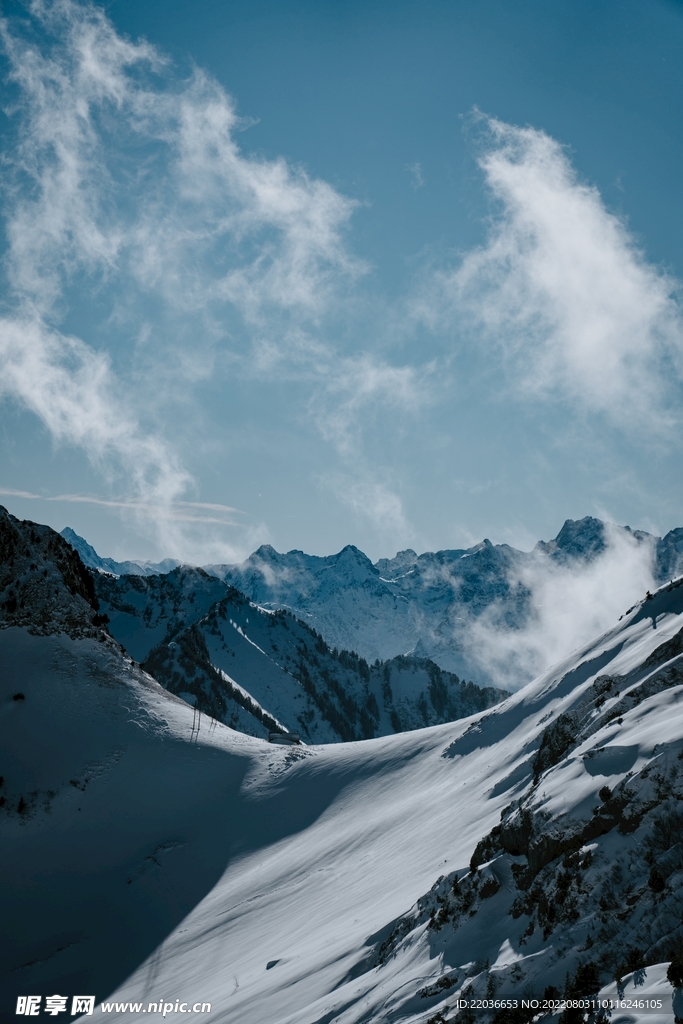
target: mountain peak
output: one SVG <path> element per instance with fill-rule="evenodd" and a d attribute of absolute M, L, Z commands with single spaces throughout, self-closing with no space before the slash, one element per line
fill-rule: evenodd
<path fill-rule="evenodd" d="M 405 549 L 397 552 L 394 558 L 390 559 L 380 559 L 375 563 L 375 567 L 383 578 L 396 578 L 408 572 L 416 566 L 418 562 L 418 554 L 412 549 Z"/>
<path fill-rule="evenodd" d="M 257 556 L 269 560 L 279 557 L 279 553 L 271 544 L 263 544 L 254 552 L 252 557 Z"/>
<path fill-rule="evenodd" d="M 347 557 L 352 557 L 361 562 L 368 562 L 372 565 L 368 556 L 353 544 L 348 544 L 338 553 L 336 557 L 339 558 L 343 556 Z"/>
<path fill-rule="evenodd" d="M 347 545 L 336 555 L 331 557 L 329 561 L 341 570 L 343 574 L 351 573 L 356 580 L 364 580 L 370 576 L 374 578 L 378 577 L 378 571 L 366 554 L 361 551 L 354 545 Z"/>
<path fill-rule="evenodd" d="M 589 515 L 579 520 L 567 519 L 555 538 L 547 542 L 541 541 L 535 546 L 535 550 L 549 555 L 556 560 L 575 559 L 587 560 L 592 558 L 604 551 L 606 547 L 605 528 L 604 522 Z"/>
<path fill-rule="evenodd" d="M 77 552 L 66 540 L 49 527 L 16 518 L 0 505 L 0 621 L 2 625 L 27 627 L 33 633 L 66 632 L 73 636 L 99 636 L 101 620 L 95 614 L 99 609 L 92 578 Z"/>

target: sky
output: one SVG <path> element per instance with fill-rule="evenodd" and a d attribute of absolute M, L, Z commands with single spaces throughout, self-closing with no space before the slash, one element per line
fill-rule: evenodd
<path fill-rule="evenodd" d="M 683 140 L 683 4 L 656 0 L 411 2 L 114 0 L 104 5 L 40 0 L 2 5 L 0 353 L 0 500 L 17 516 L 77 530 L 105 556 L 137 558 L 175 557 L 199 563 L 240 560 L 261 543 L 326 555 L 354 543 L 375 560 L 409 546 L 419 551 L 470 546 L 485 537 L 526 549 L 557 534 L 565 519 L 593 515 L 660 534 L 683 524 L 681 463 L 683 398 L 683 196 L 679 185 Z"/>

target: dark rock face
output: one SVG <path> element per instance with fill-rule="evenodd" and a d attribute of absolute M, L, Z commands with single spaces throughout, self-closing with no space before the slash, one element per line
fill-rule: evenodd
<path fill-rule="evenodd" d="M 602 553 L 606 547 L 605 525 L 601 520 L 590 517 L 586 517 L 578 521 L 570 520 L 566 521 L 555 539 L 548 542 L 539 542 L 536 549 L 547 553 L 557 561 L 563 563 L 573 560 L 580 560 L 587 561 Z"/>
<path fill-rule="evenodd" d="M 17 519 L 0 506 L 0 627 L 23 626 L 34 632 L 44 633 L 61 631 L 76 635 L 96 635 L 104 624 L 103 617 L 97 615 L 99 608 L 92 577 L 83 564 L 77 552 L 57 533 L 48 527 Z"/>
<path fill-rule="evenodd" d="M 662 583 L 675 578 L 683 573 L 683 528 L 676 528 L 657 541 L 656 548 L 656 579 Z"/>

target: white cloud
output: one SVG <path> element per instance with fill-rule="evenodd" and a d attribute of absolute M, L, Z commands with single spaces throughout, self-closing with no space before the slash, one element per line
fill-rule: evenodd
<path fill-rule="evenodd" d="M 41 419 L 56 442 L 73 444 L 84 449 L 93 462 L 105 470 L 111 459 L 120 460 L 140 492 L 154 497 L 157 501 L 172 500 L 185 488 L 189 478 L 161 438 L 142 433 L 134 417 L 113 396 L 116 386 L 107 356 L 94 351 L 78 339 L 48 329 L 41 319 L 15 316 L 0 319 L 0 394 L 16 399 Z"/>
<path fill-rule="evenodd" d="M 361 520 L 370 525 L 373 531 L 387 549 L 397 549 L 410 542 L 416 543 L 416 531 L 406 515 L 402 498 L 383 478 L 387 473 L 374 471 L 368 466 L 364 451 L 364 435 L 373 423 L 384 425 L 388 411 L 392 413 L 392 430 L 399 430 L 404 417 L 415 417 L 432 399 L 431 378 L 435 368 L 433 364 L 420 367 L 390 365 L 365 352 L 353 357 L 332 358 L 318 366 L 317 382 L 309 404 L 309 412 L 321 435 L 339 453 L 341 464 L 339 470 L 322 475 L 320 481 Z"/>
<path fill-rule="evenodd" d="M 166 440 L 144 427 L 135 407 L 143 392 L 134 390 L 143 374 L 123 382 L 105 354 L 60 329 L 73 288 L 94 295 L 105 312 L 97 329 L 116 325 L 124 337 L 127 326 L 148 363 L 144 377 L 157 362 L 156 401 L 166 374 L 179 373 L 188 382 L 210 373 L 213 362 L 207 351 L 241 324 L 248 338 L 255 326 L 269 338 L 271 364 L 278 363 L 279 336 L 303 334 L 301 324 L 318 322 L 342 282 L 353 280 L 366 269 L 347 251 L 343 232 L 356 203 L 288 162 L 244 155 L 234 138 L 243 125 L 222 86 L 198 69 L 182 80 L 150 44 L 122 39 L 100 7 L 71 0 L 33 0 L 29 8 L 32 25 L 2 19 L 0 30 L 15 94 L 16 144 L 4 162 L 7 240 L 4 267 L 9 288 L 0 342 L 0 395 L 16 400 L 40 418 L 57 443 L 79 446 L 110 483 L 123 481 L 124 497 L 116 506 L 148 519 L 145 509 L 155 509 L 164 544 L 185 552 L 187 539 L 172 525 L 192 517 L 177 504 L 192 479 Z M 317 376 L 325 348 L 317 345 L 313 375 Z"/>
<path fill-rule="evenodd" d="M 613 626 L 628 607 L 644 597 L 647 590 L 654 590 L 656 586 L 653 575 L 653 549 L 651 543 L 639 542 L 626 531 L 607 523 L 605 529 L 606 549 L 592 561 L 559 564 L 540 552 L 518 572 L 511 574 L 508 581 L 512 589 L 527 590 L 531 596 L 531 614 L 524 627 L 517 629 L 506 626 L 499 606 L 494 604 L 479 618 L 471 618 L 466 625 L 468 653 L 479 663 L 486 674 L 499 685 L 515 689 Z"/>
<path fill-rule="evenodd" d="M 676 420 L 669 406 L 672 378 L 678 387 L 683 375 L 683 330 L 674 281 L 647 261 L 623 222 L 607 210 L 597 190 L 580 180 L 561 145 L 541 130 L 514 127 L 490 118 L 486 146 L 479 162 L 498 205 L 485 245 L 466 254 L 454 271 L 438 271 L 415 305 L 418 316 L 435 326 L 468 326 L 507 361 L 507 369 L 526 394 L 559 395 L 581 409 L 606 415 L 621 427 L 635 427 L 651 435 L 668 431 Z"/>
<path fill-rule="evenodd" d="M 19 88 L 20 136 L 14 168 L 16 184 L 24 184 L 9 218 L 10 253 L 7 266 L 18 291 L 44 306 L 58 298 L 65 279 L 77 267 L 110 274 L 127 270 L 144 289 L 175 305 L 196 311 L 209 300 L 235 304 L 247 316 L 256 318 L 264 304 L 320 312 L 332 282 L 340 275 L 356 276 L 364 267 L 347 252 L 341 233 L 356 204 L 282 159 L 271 160 L 245 156 L 234 139 L 241 126 L 232 100 L 215 80 L 197 68 L 187 81 L 166 73 L 165 60 L 150 44 L 122 40 L 100 8 L 67 0 L 40 1 L 30 8 L 43 35 L 41 48 L 4 21 L 1 35 L 10 64 L 10 78 Z"/>
<path fill-rule="evenodd" d="M 103 271 L 114 269 L 122 242 L 122 229 L 107 207 L 116 192 L 95 117 L 98 108 L 114 113 L 122 111 L 128 97 L 126 73 L 134 64 L 153 61 L 154 53 L 146 44 L 134 45 L 119 38 L 101 11 L 94 7 L 75 5 L 68 0 L 53 3 L 35 2 L 30 7 L 37 26 L 45 32 L 43 50 L 12 31 L 6 18 L 0 22 L 1 39 L 9 62 L 9 78 L 19 89 L 19 98 L 13 113 L 19 116 L 19 137 L 10 165 L 16 197 L 6 212 L 9 250 L 4 262 L 14 291 L 45 312 L 61 297 L 64 282 L 79 267 Z"/>

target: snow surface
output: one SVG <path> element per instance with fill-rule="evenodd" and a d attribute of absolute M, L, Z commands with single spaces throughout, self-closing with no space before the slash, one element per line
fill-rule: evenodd
<path fill-rule="evenodd" d="M 245 1024 L 423 1020 L 443 1002 L 420 999 L 418 991 L 449 967 L 459 970 L 484 956 L 503 969 L 520 960 L 519 927 L 511 917 L 486 907 L 451 941 L 418 928 L 394 958 L 371 968 L 379 941 L 440 875 L 466 870 L 475 845 L 498 821 L 509 800 L 529 789 L 532 757 L 545 723 L 585 692 L 598 675 L 639 665 L 683 624 L 683 587 L 661 592 L 632 612 L 617 628 L 494 709 L 463 721 L 363 742 L 301 748 L 274 747 L 203 719 L 197 736 L 193 710 L 162 689 L 114 646 L 60 635 L 40 637 L 14 627 L 0 632 L 4 792 L 10 811 L 24 794 L 30 811 L 3 816 L 0 862 L 4 943 L 3 1005 L 22 992 L 89 992 L 118 1001 L 209 1001 L 212 1019 Z M 657 756 L 654 745 L 682 742 L 680 685 L 649 699 L 593 739 L 596 749 L 619 748 L 606 776 L 586 771 L 581 750 L 557 770 L 571 774 L 556 790 L 545 789 L 545 801 L 564 799 L 563 808 L 597 798 L 599 787 Z M 129 1012 L 108 1018 L 138 1019 Z M 11 700 L 19 688 L 26 700 Z"/>

